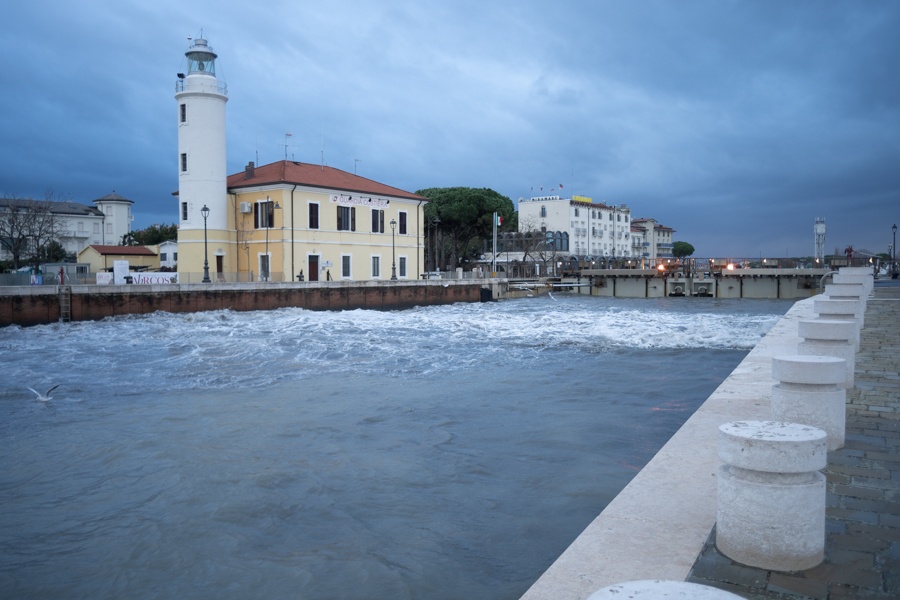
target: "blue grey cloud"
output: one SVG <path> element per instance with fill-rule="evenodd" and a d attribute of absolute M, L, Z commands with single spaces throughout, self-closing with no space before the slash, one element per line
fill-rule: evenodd
<path fill-rule="evenodd" d="M 549 2 L 438 2 L 338 0 L 329 4 L 280 1 L 233 6 L 207 1 L 140 3 L 91 0 L 74 6 L 40 0 L 8 9 L 0 39 L 1 193 L 42 196 L 47 190 L 82 203 L 114 191 L 135 201 L 136 227 L 177 221 L 173 191 L 177 188 L 175 74 L 182 69 L 189 36 L 204 34 L 219 54 L 219 74 L 228 82 L 228 170 L 238 172 L 250 159 L 263 164 L 285 158 L 327 164 L 409 190 L 453 185 L 490 187 L 514 199 L 564 184 L 564 191 L 631 206 L 636 216 L 656 217 L 707 256 L 811 254 L 814 217 L 827 218 L 827 250 L 848 245 L 880 252 L 890 243 L 890 225 L 900 220 L 900 83 L 893 67 L 900 52 L 900 5 L 891 0 L 764 2 L 744 0 Z"/>

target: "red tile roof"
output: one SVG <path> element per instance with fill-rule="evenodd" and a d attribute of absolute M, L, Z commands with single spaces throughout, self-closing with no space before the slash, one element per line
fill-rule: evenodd
<path fill-rule="evenodd" d="M 121 246 L 99 245 L 90 245 L 90 247 L 102 255 L 119 255 L 142 256 L 156 256 L 156 253 L 144 246 Z"/>
<path fill-rule="evenodd" d="M 421 196 L 331 167 L 291 161 L 279 161 L 268 165 L 256 166 L 251 169 L 249 165 L 244 171 L 230 175 L 227 179 L 227 186 L 230 191 L 246 187 L 280 184 L 305 186 L 417 200 L 428 200 Z"/>

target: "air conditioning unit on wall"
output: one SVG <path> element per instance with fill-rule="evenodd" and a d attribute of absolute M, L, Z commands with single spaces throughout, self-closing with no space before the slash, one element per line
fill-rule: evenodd
<path fill-rule="evenodd" d="M 239 206 L 240 208 L 240 212 L 246 214 L 251 213 L 252 211 L 252 206 L 250 202 L 241 202 Z"/>

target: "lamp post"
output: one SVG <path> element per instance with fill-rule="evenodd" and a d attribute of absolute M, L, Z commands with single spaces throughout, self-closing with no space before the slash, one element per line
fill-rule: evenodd
<path fill-rule="evenodd" d="M 397 280 L 396 271 L 395 243 L 396 220 L 392 218 L 390 222 L 392 233 L 392 271 L 391 280 Z"/>
<path fill-rule="evenodd" d="M 432 271 L 437 271 L 438 269 L 437 241 L 438 227 L 441 223 L 441 217 L 436 217 L 431 220 L 432 236 L 434 236 L 433 242 L 434 252 L 431 256 L 431 261 Z"/>
<path fill-rule="evenodd" d="M 276 202 L 273 204 L 267 195 L 266 204 L 266 225 L 265 262 L 265 268 L 264 279 L 267 283 L 269 281 L 270 273 L 269 238 L 269 230 L 274 223 L 274 210 L 282 207 Z"/>
<path fill-rule="evenodd" d="M 896 240 L 897 226 L 895 223 L 892 227 L 893 240 L 892 249 L 892 278 L 897 278 L 898 274 L 896 259 Z"/>
<path fill-rule="evenodd" d="M 201 211 L 204 221 L 204 273 L 202 281 L 204 283 L 210 283 L 211 281 L 209 276 L 208 257 L 208 248 L 207 225 L 207 220 L 211 210 L 204 204 Z"/>

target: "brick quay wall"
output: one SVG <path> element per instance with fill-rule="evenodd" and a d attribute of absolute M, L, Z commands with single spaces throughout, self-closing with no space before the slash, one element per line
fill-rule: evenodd
<path fill-rule="evenodd" d="M 491 299 L 490 285 L 484 281 L 398 281 L 278 283 L 155 285 L 93 285 L 0 287 L 0 326 L 17 325 L 27 326 L 59 322 L 68 300 L 70 321 L 87 321 L 128 314 L 145 314 L 161 311 L 177 313 L 227 309 L 236 311 L 269 310 L 287 307 L 295 307 L 313 310 L 346 310 L 359 309 L 390 310 L 411 308 L 417 306 L 482 301 L 485 291 Z"/>

